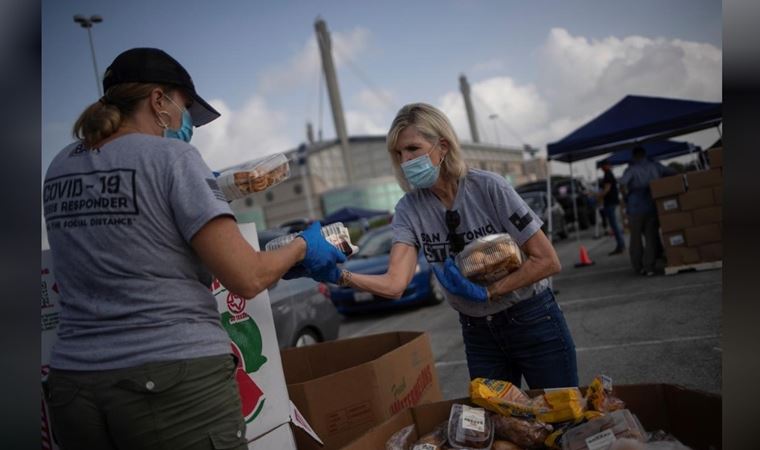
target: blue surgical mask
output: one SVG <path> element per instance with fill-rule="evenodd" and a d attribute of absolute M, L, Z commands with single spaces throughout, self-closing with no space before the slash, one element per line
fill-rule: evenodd
<path fill-rule="evenodd" d="M 180 110 L 182 114 L 180 129 L 176 130 L 166 127 L 164 128 L 163 135 L 165 137 L 178 139 L 189 143 L 193 134 L 193 127 L 192 118 L 189 112 L 186 108 L 180 108 L 167 94 L 166 98 Z"/>
<path fill-rule="evenodd" d="M 435 147 L 435 144 L 428 153 L 403 163 L 400 166 L 407 180 L 414 189 L 424 189 L 432 187 L 438 179 L 440 170 L 440 164 L 437 166 L 433 165 L 429 155 Z"/>

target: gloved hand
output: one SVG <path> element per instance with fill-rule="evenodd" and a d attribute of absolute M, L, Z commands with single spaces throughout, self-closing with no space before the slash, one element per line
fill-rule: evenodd
<path fill-rule="evenodd" d="M 321 226 L 319 222 L 314 222 L 298 235 L 306 242 L 306 254 L 302 263 L 308 274 L 316 281 L 325 281 L 337 284 L 341 271 L 335 264 L 345 262 L 346 258 L 344 254 L 334 246 L 329 243 L 321 234 Z"/>
<path fill-rule="evenodd" d="M 437 279 L 446 290 L 458 296 L 474 302 L 485 303 L 488 299 L 488 294 L 486 288 L 470 281 L 464 277 L 454 262 L 453 258 L 448 257 L 444 263 L 443 270 L 433 265 L 433 269 Z"/>

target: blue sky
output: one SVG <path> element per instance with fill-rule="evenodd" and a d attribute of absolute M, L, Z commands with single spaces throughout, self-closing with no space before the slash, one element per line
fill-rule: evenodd
<path fill-rule="evenodd" d="M 338 77 L 350 134 L 384 134 L 398 107 L 411 101 L 427 101 L 448 112 L 462 140 L 470 140 L 458 87 L 458 75 L 466 74 L 478 98 L 476 105 L 482 139 L 516 146 L 525 142 L 543 149 L 547 143 L 560 138 L 629 93 L 721 101 L 722 30 L 721 1 L 696 0 L 582 1 L 279 1 L 70 1 L 42 0 L 43 174 L 55 153 L 71 140 L 71 126 L 80 112 L 98 98 L 87 33 L 71 20 L 74 14 L 101 14 L 105 20 L 92 29 L 100 74 L 119 52 L 138 45 L 163 48 L 190 71 L 199 93 L 222 111 L 224 118 L 196 130 L 193 140 L 212 168 L 219 168 L 266 154 L 288 150 L 304 140 L 306 120 L 319 127 L 319 71 L 313 24 L 319 15 L 327 22 L 336 50 Z M 335 136 L 326 94 L 322 95 L 322 126 L 325 139 Z M 717 138 L 716 132 L 694 135 L 695 144 L 706 145 Z M 489 113 L 498 113 L 499 119 L 488 122 Z"/>

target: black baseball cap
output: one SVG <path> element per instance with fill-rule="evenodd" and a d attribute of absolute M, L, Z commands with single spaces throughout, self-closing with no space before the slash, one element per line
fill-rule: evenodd
<path fill-rule="evenodd" d="M 130 82 L 157 83 L 175 85 L 185 89 L 191 95 L 194 100 L 191 106 L 188 110 L 191 114 L 194 126 L 198 127 L 217 119 L 221 114 L 198 95 L 191 77 L 182 65 L 164 51 L 154 48 L 134 48 L 123 52 L 114 59 L 110 66 L 106 69 L 103 80 L 103 89 L 106 93 L 110 87 L 121 83 Z"/>

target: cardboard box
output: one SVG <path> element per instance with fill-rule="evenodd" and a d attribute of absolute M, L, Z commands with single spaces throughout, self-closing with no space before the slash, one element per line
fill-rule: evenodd
<path fill-rule="evenodd" d="M 702 225 L 714 223 L 720 223 L 722 220 L 722 206 L 713 206 L 710 207 L 698 209 L 691 211 L 693 221 L 693 225 Z"/>
<path fill-rule="evenodd" d="M 678 213 L 660 215 L 659 219 L 660 227 L 662 232 L 665 233 L 682 230 L 693 225 L 692 213 L 688 212 L 676 212 Z"/>
<path fill-rule="evenodd" d="M 722 238 L 720 229 L 718 224 L 709 224 L 705 225 L 702 225 L 690 227 L 684 230 L 685 237 L 687 246 L 691 247 L 695 247 L 705 244 L 717 242 L 721 242 Z"/>
<path fill-rule="evenodd" d="M 296 440 L 299 450 L 316 449 L 330 450 L 337 449 L 363 434 L 373 426 L 387 419 L 407 407 L 442 399 L 429 337 L 425 332 L 392 332 L 356 338 L 333 341 L 305 347 L 282 350 L 282 359 L 290 397 L 325 443 L 325 447 L 320 447 L 301 433 L 296 432 Z"/>
<path fill-rule="evenodd" d="M 246 300 L 229 292 L 216 278 L 212 283 L 211 290 L 216 299 L 222 325 L 230 335 L 232 350 L 240 360 L 235 376 L 240 394 L 246 423 L 246 436 L 250 448 L 296 450 L 290 424 L 303 428 L 305 436 L 313 436 L 313 431 L 302 418 L 289 399 L 283 371 L 268 291 L 263 291 L 253 299 Z M 42 251 L 42 382 L 46 380 L 51 348 L 57 338 L 56 333 L 58 323 L 58 289 L 51 266 L 50 250 Z M 43 395 L 42 417 L 43 442 L 50 442 L 49 448 L 58 449 L 52 439 L 48 410 Z M 240 231 L 252 246 L 258 250 L 258 240 L 255 223 L 239 224 Z M 265 437 L 268 443 L 275 437 L 278 442 L 277 446 L 258 444 L 259 439 Z"/>
<path fill-rule="evenodd" d="M 722 205 L 723 193 L 723 186 L 717 186 L 713 188 L 714 203 L 717 205 Z"/>
<path fill-rule="evenodd" d="M 718 148 L 708 149 L 707 151 L 710 167 L 713 168 L 723 167 L 723 151 L 722 147 Z"/>
<path fill-rule="evenodd" d="M 697 248 L 681 246 L 679 247 L 666 247 L 665 251 L 668 267 L 674 267 L 698 263 L 702 261 L 701 255 Z"/>
<path fill-rule="evenodd" d="M 678 196 L 681 211 L 689 211 L 714 205 L 714 199 L 713 188 L 703 188 L 691 190 Z"/>
<path fill-rule="evenodd" d="M 696 450 L 718 449 L 722 447 L 722 396 L 671 384 L 632 384 L 614 386 L 613 394 L 623 400 L 630 411 L 635 414 L 647 432 L 652 432 L 661 429 L 673 434 L 682 443 Z M 468 397 L 421 405 L 405 410 L 373 428 L 357 439 L 342 448 L 342 450 L 385 450 L 385 444 L 392 434 L 406 426 L 414 425 L 414 440 L 431 431 L 438 424 L 448 419 L 452 403 L 471 404 Z M 529 395 L 537 395 L 540 391 L 529 391 Z"/>
<path fill-rule="evenodd" d="M 650 182 L 650 188 L 652 197 L 656 199 L 668 196 L 671 196 L 686 192 L 686 187 L 684 181 L 684 176 L 681 174 L 660 178 Z"/>
<path fill-rule="evenodd" d="M 723 251 L 722 242 L 703 245 L 698 248 L 701 261 L 706 262 L 717 261 L 721 261 L 723 258 Z"/>
<path fill-rule="evenodd" d="M 685 236 L 684 231 L 679 231 L 671 233 L 663 233 L 663 238 L 662 242 L 665 248 L 677 247 L 686 246 L 686 240 Z"/>
<path fill-rule="evenodd" d="M 722 169 L 709 169 L 711 170 L 694 171 L 686 173 L 686 182 L 689 191 L 696 189 L 718 186 L 723 185 Z"/>
<path fill-rule="evenodd" d="M 657 210 L 660 217 L 677 212 L 681 212 L 680 203 L 678 197 L 665 197 L 656 200 Z"/>

